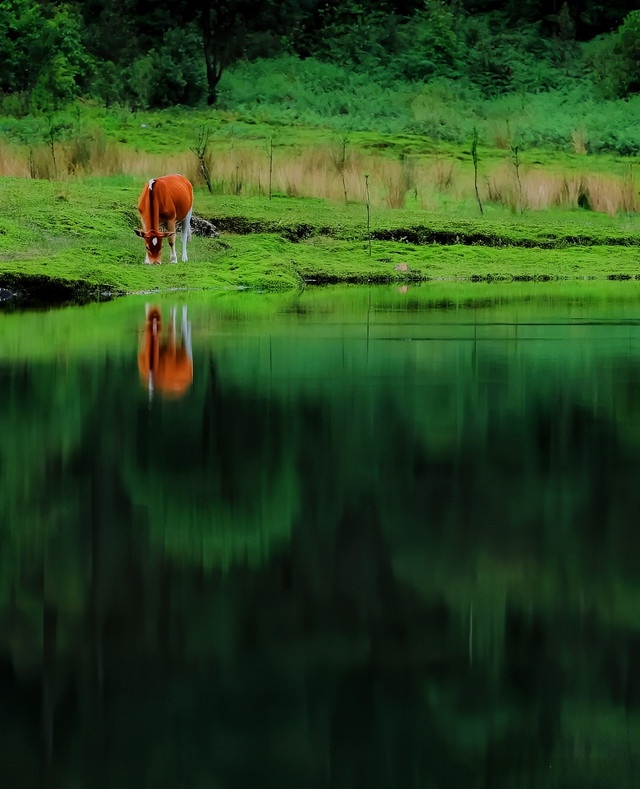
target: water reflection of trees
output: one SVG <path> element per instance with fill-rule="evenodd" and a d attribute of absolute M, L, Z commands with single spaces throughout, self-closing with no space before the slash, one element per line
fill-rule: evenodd
<path fill-rule="evenodd" d="M 221 390 L 212 362 L 203 395 L 180 412 L 153 410 L 138 423 L 134 450 L 126 460 L 126 476 L 133 506 L 140 510 L 140 520 L 149 533 L 151 542 L 160 545 L 172 557 L 204 569 L 226 568 L 235 561 L 255 566 L 265 561 L 276 544 L 287 544 L 298 505 L 298 482 L 293 460 L 293 448 L 287 416 L 277 404 L 254 400 L 240 389 Z"/>
<path fill-rule="evenodd" d="M 632 785 L 640 709 L 635 603 L 639 578 L 635 566 L 638 453 L 621 424 L 629 423 L 637 371 L 632 363 L 599 373 L 597 399 L 554 374 L 541 379 L 536 365 L 517 383 L 489 356 L 447 368 L 435 359 L 420 361 L 432 376 L 398 390 L 395 379 L 366 388 L 349 376 L 327 387 L 258 380 L 200 358 L 203 375 L 187 399 L 173 404 L 131 402 L 131 362 L 109 358 L 98 371 L 79 364 L 44 365 L 3 371 L 0 515 L 0 634 L 3 754 L 11 786 L 33 786 L 34 759 L 44 758 L 42 721 L 52 737 L 52 785 L 68 785 L 71 779 L 95 785 L 179 785 L 186 773 L 194 784 L 258 785 L 407 786 L 502 786 L 527 780 L 583 786 L 587 780 Z"/>

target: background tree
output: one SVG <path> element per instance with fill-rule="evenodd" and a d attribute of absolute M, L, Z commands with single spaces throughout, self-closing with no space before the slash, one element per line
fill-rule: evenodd
<path fill-rule="evenodd" d="M 587 79 L 594 73 L 599 90 L 609 96 L 624 97 L 639 90 L 636 0 L 521 0 L 404 0 L 400 2 L 365 0 L 184 0 L 71 0 L 64 2 L 39 0 L 6 0 L 0 4 L 0 95 L 15 94 L 39 108 L 65 103 L 81 95 L 100 99 L 107 106 L 118 103 L 134 108 L 217 103 L 224 71 L 244 60 L 268 59 L 285 54 L 322 61 L 364 75 L 377 85 L 395 89 L 397 79 L 413 85 L 441 78 L 451 79 L 467 88 L 479 88 L 485 96 L 513 92 L 540 92 L 567 86 L 566 79 Z"/>
<path fill-rule="evenodd" d="M 216 103 L 218 96 L 218 86 L 224 70 L 236 60 L 246 57 L 278 54 L 296 26 L 305 8 L 305 3 L 298 4 L 288 0 L 281 2 L 274 0 L 199 0 L 192 6 L 201 32 L 207 80 L 207 103 L 211 105 Z"/>
<path fill-rule="evenodd" d="M 93 64 L 82 40 L 82 21 L 73 7 L 59 4 L 44 5 L 32 0 L 8 0 L 0 5 L 0 93 L 29 92 L 39 107 L 64 102 L 76 97 L 87 87 Z"/>
<path fill-rule="evenodd" d="M 619 29 L 609 36 L 603 36 L 593 41 L 588 48 L 588 62 L 593 70 L 596 84 L 600 93 L 606 98 L 623 98 L 640 91 L 640 11 L 634 11 L 628 15 Z"/>

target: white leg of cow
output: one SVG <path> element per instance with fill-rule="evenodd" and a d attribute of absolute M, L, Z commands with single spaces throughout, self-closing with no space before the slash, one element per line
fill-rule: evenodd
<path fill-rule="evenodd" d="M 169 219 L 166 224 L 168 233 L 167 239 L 170 246 L 170 263 L 177 263 L 177 258 L 175 249 L 176 237 L 176 223 L 175 219 Z"/>
<path fill-rule="evenodd" d="M 192 208 L 183 221 L 181 227 L 182 249 L 182 262 L 188 262 L 187 251 L 187 243 L 191 236 L 191 224 Z"/>
<path fill-rule="evenodd" d="M 187 318 L 187 307 L 183 305 L 182 312 L 182 333 L 183 339 L 185 346 L 189 359 L 192 359 L 191 330 L 191 325 Z"/>
<path fill-rule="evenodd" d="M 145 256 L 144 263 L 148 265 L 152 264 L 149 258 L 148 251 L 145 251 Z M 142 222 L 143 230 L 146 234 L 146 227 L 144 222 Z M 146 245 L 146 240 L 145 242 L 145 247 Z"/>

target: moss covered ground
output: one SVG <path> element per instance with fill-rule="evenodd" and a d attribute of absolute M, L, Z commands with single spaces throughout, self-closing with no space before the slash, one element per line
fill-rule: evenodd
<path fill-rule="evenodd" d="M 194 237 L 189 248 L 190 263 L 144 265 L 143 245 L 132 230 L 139 225 L 136 205 L 140 184 L 104 179 L 58 182 L 3 177 L 0 181 L 0 287 L 16 290 L 42 289 L 42 293 L 58 291 L 73 296 L 92 298 L 107 294 L 179 289 L 244 288 L 283 290 L 315 282 L 407 282 L 425 280 L 578 279 L 637 278 L 640 274 L 639 238 L 640 222 L 636 216 L 611 217 L 586 210 L 511 213 L 505 208 L 488 206 L 482 217 L 474 207 L 462 205 L 434 213 L 417 208 L 373 210 L 368 228 L 365 206 L 283 196 L 251 198 L 210 195 L 204 188 L 196 188 L 195 214 L 213 222 L 221 232 L 219 238 Z"/>

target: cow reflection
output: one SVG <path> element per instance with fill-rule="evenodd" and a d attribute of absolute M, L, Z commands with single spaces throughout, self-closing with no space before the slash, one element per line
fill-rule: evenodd
<path fill-rule="evenodd" d="M 146 320 L 141 348 L 138 355 L 138 364 L 141 380 L 148 388 L 150 401 L 156 391 L 166 398 L 179 398 L 187 392 L 193 380 L 193 369 L 191 339 L 191 326 L 187 319 L 187 308 L 183 306 L 179 338 L 176 327 L 176 308 L 172 307 L 168 327 L 163 327 L 161 311 L 159 306 L 146 305 Z"/>

